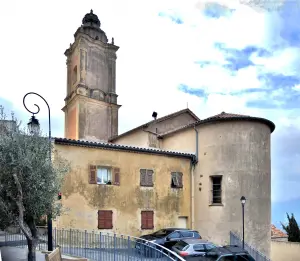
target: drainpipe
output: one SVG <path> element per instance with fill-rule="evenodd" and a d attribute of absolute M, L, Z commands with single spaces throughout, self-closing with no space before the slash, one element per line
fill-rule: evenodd
<path fill-rule="evenodd" d="M 196 154 L 195 152 L 196 156 L 195 164 L 198 163 L 198 129 L 197 131 L 196 126 L 194 126 L 194 128 L 196 136 L 195 143 L 196 141 Z"/>
<path fill-rule="evenodd" d="M 191 220 L 192 225 L 192 229 L 195 229 L 195 187 L 194 183 L 195 179 L 195 172 L 194 174 L 195 168 L 196 163 L 197 165 L 198 159 L 198 131 L 196 128 L 196 126 L 194 126 L 195 134 L 196 140 L 195 138 L 196 146 L 196 150 L 195 155 L 196 153 L 196 158 L 191 167 L 191 213 L 192 211 L 191 216 L 192 216 Z"/>
<path fill-rule="evenodd" d="M 191 164 L 191 229 L 195 229 L 195 212 L 194 214 L 195 210 L 194 203 L 195 202 L 194 197 L 194 171 L 195 167 L 194 164 Z"/>

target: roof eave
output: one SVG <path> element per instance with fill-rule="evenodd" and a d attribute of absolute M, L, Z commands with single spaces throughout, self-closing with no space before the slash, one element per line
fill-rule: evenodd
<path fill-rule="evenodd" d="M 254 121 L 263 123 L 269 127 L 271 132 L 272 133 L 275 129 L 276 126 L 275 125 L 272 121 L 262 118 L 256 117 L 250 117 L 244 116 L 246 117 L 237 117 L 219 118 L 211 118 L 205 119 L 200 121 L 195 124 L 197 126 L 202 124 L 216 122 L 233 121 Z"/>
<path fill-rule="evenodd" d="M 161 155 L 169 156 L 174 157 L 188 158 L 189 159 L 193 162 L 195 162 L 196 158 L 197 157 L 193 154 L 185 153 L 181 152 L 169 151 L 158 150 L 149 148 L 133 147 L 124 145 L 120 145 L 105 143 L 101 143 L 86 141 L 74 140 L 62 138 L 53 138 L 56 145 L 57 144 L 65 145 L 78 146 L 91 147 L 98 148 L 116 150 L 122 151 L 126 151 L 142 153 Z"/>

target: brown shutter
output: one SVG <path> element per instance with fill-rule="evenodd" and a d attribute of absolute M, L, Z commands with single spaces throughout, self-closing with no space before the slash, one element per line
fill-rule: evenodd
<path fill-rule="evenodd" d="M 120 168 L 113 168 L 113 175 L 114 181 L 114 185 L 120 185 Z"/>
<path fill-rule="evenodd" d="M 177 187 L 182 188 L 183 186 L 183 174 L 184 173 L 178 172 L 177 176 L 178 174 L 177 178 L 178 176 L 178 184 L 179 186 Z"/>
<path fill-rule="evenodd" d="M 141 214 L 141 228 L 144 229 L 153 229 L 154 227 L 154 212 L 152 211 L 142 211 Z"/>
<path fill-rule="evenodd" d="M 106 212 L 105 215 L 106 213 L 105 218 L 105 228 L 108 229 L 112 229 L 113 227 L 113 211 L 104 211 Z"/>
<path fill-rule="evenodd" d="M 147 215 L 146 211 L 142 211 L 141 214 L 141 229 L 147 229 Z"/>
<path fill-rule="evenodd" d="M 92 184 L 97 184 L 97 175 L 96 166 L 94 165 L 90 165 L 89 172 L 89 183 Z"/>
<path fill-rule="evenodd" d="M 142 186 L 146 186 L 147 185 L 147 181 L 146 174 L 147 174 L 145 169 L 141 169 L 140 172 L 140 185 Z"/>
<path fill-rule="evenodd" d="M 153 229 L 154 227 L 154 212 L 152 211 L 148 211 L 147 218 L 147 223 L 148 229 Z"/>
<path fill-rule="evenodd" d="M 105 227 L 105 220 L 104 211 L 99 210 L 98 213 L 98 229 L 104 229 Z"/>
<path fill-rule="evenodd" d="M 153 171 L 151 170 L 147 170 L 146 175 L 146 182 L 147 186 L 153 186 Z"/>
<path fill-rule="evenodd" d="M 112 229 L 113 227 L 113 211 L 109 210 L 99 210 L 98 213 L 98 229 Z"/>

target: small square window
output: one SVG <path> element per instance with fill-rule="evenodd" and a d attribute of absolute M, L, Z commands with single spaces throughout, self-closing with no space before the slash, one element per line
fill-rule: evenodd
<path fill-rule="evenodd" d="M 140 169 L 140 186 L 149 187 L 153 187 L 153 174 L 154 174 L 153 170 L 147 169 Z"/>
<path fill-rule="evenodd" d="M 113 227 L 113 211 L 109 210 L 99 210 L 98 213 L 98 229 L 112 229 Z"/>
<path fill-rule="evenodd" d="M 111 172 L 110 168 L 98 167 L 97 170 L 97 184 L 107 184 L 111 182 Z"/>
<path fill-rule="evenodd" d="M 152 211 L 141 211 L 141 229 L 153 229 L 154 227 L 154 212 Z"/>
<path fill-rule="evenodd" d="M 171 175 L 171 188 L 182 188 L 183 186 L 182 179 L 182 175 L 184 175 L 180 172 L 172 172 Z"/>

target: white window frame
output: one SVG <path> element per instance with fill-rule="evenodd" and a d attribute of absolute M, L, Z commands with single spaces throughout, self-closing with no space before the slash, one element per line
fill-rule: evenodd
<path fill-rule="evenodd" d="M 97 184 L 107 184 L 108 181 L 112 182 L 112 173 L 111 168 L 107 167 L 97 166 Z M 101 173 L 101 170 L 106 170 L 107 172 L 107 174 Z M 105 177 L 108 180 L 106 181 L 105 182 Z M 99 179 L 100 181 L 100 182 L 98 181 Z M 100 179 L 99 177 L 100 174 Z"/>

